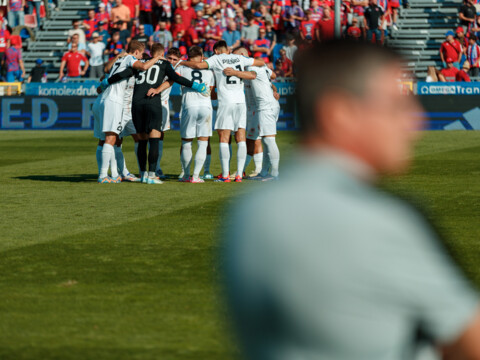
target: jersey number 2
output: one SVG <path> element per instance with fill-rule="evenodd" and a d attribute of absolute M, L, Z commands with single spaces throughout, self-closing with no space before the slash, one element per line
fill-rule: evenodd
<path fill-rule="evenodd" d="M 226 81 L 226 83 L 230 85 L 231 84 L 238 84 L 237 79 L 232 79 L 233 76 L 227 76 Z M 242 71 L 242 69 L 241 65 L 236 65 L 235 68 L 236 69 L 239 71 Z M 241 84 L 243 81 L 240 77 L 239 79 Z"/>

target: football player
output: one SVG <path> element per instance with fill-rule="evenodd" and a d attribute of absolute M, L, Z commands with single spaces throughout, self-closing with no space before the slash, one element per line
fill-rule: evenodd
<path fill-rule="evenodd" d="M 123 116 L 125 95 L 126 87 L 127 89 L 128 77 L 114 83 L 107 87 L 106 86 L 113 82 L 112 77 L 121 73 L 130 68 L 145 71 L 155 64 L 161 57 L 152 58 L 149 62 L 140 62 L 145 48 L 143 44 L 137 41 L 133 40 L 129 44 L 127 50 L 127 55 L 117 60 L 114 64 L 110 73 L 110 77 L 102 82 L 102 86 L 107 88 L 103 92 L 95 110 L 98 115 L 102 115 L 100 120 L 102 127 L 102 132 L 105 136 L 104 143 L 102 150 L 102 160 L 98 183 L 120 183 L 122 178 L 118 174 L 117 165 L 114 147 L 119 140 L 119 136 L 125 128 L 128 118 Z M 111 179 L 108 175 L 109 167 L 111 172 Z"/>
<path fill-rule="evenodd" d="M 264 156 L 262 170 L 257 178 L 263 181 L 278 180 L 280 153 L 275 140 L 276 132 L 276 125 L 280 111 L 280 107 L 272 88 L 271 79 L 275 79 L 275 73 L 265 65 L 260 67 L 252 66 L 247 67 L 246 71 L 240 71 L 229 67 L 224 70 L 224 74 L 228 76 L 234 76 L 248 80 L 251 80 L 251 84 L 255 98 L 259 127 L 259 135 L 261 136 L 263 145 L 267 152 L 268 157 Z M 247 50 L 241 47 L 238 53 L 245 54 Z M 271 168 L 271 175 L 268 174 L 269 165 Z"/>
<path fill-rule="evenodd" d="M 212 107 L 211 100 L 195 92 L 188 88 L 182 87 L 182 105 L 180 123 L 180 131 L 182 140 L 181 159 L 184 171 L 184 176 L 178 181 L 196 183 L 203 183 L 204 179 L 200 179 L 200 172 L 204 164 L 207 154 L 208 139 L 212 134 Z M 209 86 L 212 92 L 215 82 L 212 70 L 199 70 L 181 66 L 178 69 L 178 73 L 188 79 Z M 197 46 L 192 46 L 188 52 L 188 57 L 189 61 L 198 62 L 202 62 L 203 58 L 203 50 Z M 192 157 L 192 142 L 194 138 L 197 138 L 198 147 L 195 158 L 194 169 L 192 178 L 190 180 L 190 169 Z"/>
<path fill-rule="evenodd" d="M 222 177 L 216 180 L 220 182 L 230 182 L 229 172 L 230 152 L 228 143 L 232 132 L 235 132 L 235 138 L 238 147 L 237 152 L 237 172 L 235 178 L 235 182 L 241 182 L 246 158 L 246 141 L 245 137 L 246 121 L 246 110 L 243 80 L 233 75 L 225 75 L 223 70 L 229 67 L 233 67 L 238 71 L 242 72 L 246 66 L 264 66 L 264 61 L 235 54 L 229 54 L 229 50 L 225 41 L 221 40 L 214 45 L 215 55 L 201 62 L 185 61 L 181 64 L 196 69 L 210 69 L 214 71 L 217 90 L 218 101 L 217 120 L 216 118 L 215 128 L 218 132 L 220 141 L 220 158 L 222 170 Z"/>

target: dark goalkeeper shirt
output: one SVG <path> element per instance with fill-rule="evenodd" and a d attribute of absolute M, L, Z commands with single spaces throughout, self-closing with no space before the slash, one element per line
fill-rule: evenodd
<path fill-rule="evenodd" d="M 165 77 L 184 86 L 191 88 L 193 86 L 193 82 L 177 74 L 170 63 L 165 60 L 158 60 L 151 68 L 146 71 L 141 71 L 135 70 L 135 83 L 133 99 L 133 103 L 140 102 L 144 102 L 157 101 L 160 106 L 160 94 L 158 94 L 153 97 L 147 97 L 147 92 L 152 88 L 157 88 L 165 81 Z M 149 60 L 140 60 L 143 62 L 147 62 Z"/>

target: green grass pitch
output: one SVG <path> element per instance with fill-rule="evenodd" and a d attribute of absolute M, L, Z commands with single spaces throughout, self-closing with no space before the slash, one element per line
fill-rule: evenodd
<path fill-rule="evenodd" d="M 193 359 L 226 360 L 235 358 L 235 347 L 231 341 L 216 280 L 218 268 L 215 256 L 219 244 L 215 235 L 226 208 L 234 195 L 240 195 L 255 186 L 269 186 L 245 182 L 241 184 L 187 184 L 170 181 L 163 185 L 123 184 L 101 185 L 96 183 L 95 141 L 89 132 L 37 131 L 2 131 L 0 135 L 1 212 L 0 237 L 0 359 Z M 388 180 L 385 185 L 398 192 L 413 195 L 437 220 L 462 264 L 476 283 L 480 284 L 478 261 L 480 250 L 480 132 L 426 132 L 417 147 L 411 173 L 394 180 Z M 179 132 L 169 132 L 165 140 L 163 168 L 166 173 L 179 174 Z M 282 132 L 277 136 L 283 158 L 293 148 L 295 133 Z M 124 150 L 129 170 L 137 172 L 132 139 L 126 139 Z M 212 162 L 212 173 L 219 173 L 218 146 L 214 135 Z"/>

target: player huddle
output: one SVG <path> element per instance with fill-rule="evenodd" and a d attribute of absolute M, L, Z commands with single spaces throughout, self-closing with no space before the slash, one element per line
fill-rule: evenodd
<path fill-rule="evenodd" d="M 108 74 L 102 82 L 100 94 L 93 105 L 94 123 L 94 136 L 100 140 L 97 149 L 97 160 L 99 172 L 98 183 L 118 183 L 122 181 L 140 182 L 150 184 L 161 184 L 164 177 L 160 164 L 163 151 L 163 139 L 165 131 L 169 130 L 169 95 L 173 81 L 182 85 L 182 103 L 180 115 L 180 131 L 182 140 L 181 155 L 182 172 L 179 178 L 181 182 L 201 183 L 214 177 L 210 174 L 209 139 L 212 135 L 213 110 L 211 100 L 218 99 L 218 107 L 214 128 L 219 133 L 220 146 L 219 150 L 222 172 L 215 181 L 220 182 L 230 182 L 231 136 L 233 132 L 237 145 L 237 169 L 233 178 L 237 183 L 242 181 L 244 170 L 253 157 L 256 171 L 249 175 L 251 179 L 266 181 L 278 179 L 279 151 L 275 141 L 276 125 L 279 114 L 278 94 L 271 81 L 276 76 L 261 59 L 250 58 L 246 49 L 241 47 L 236 49 L 230 54 L 227 44 L 219 40 L 214 47 L 214 56 L 204 60 L 202 48 L 194 46 L 188 51 L 188 61 L 180 61 L 181 55 L 177 48 L 170 49 L 164 58 L 164 47 L 160 44 L 153 44 L 150 52 L 151 57 L 146 55 L 144 45 L 137 41 L 131 41 L 125 53 L 111 61 L 107 66 Z M 126 166 L 121 147 L 123 138 L 129 135 L 133 136 L 140 174 L 140 179 L 129 172 Z M 196 137 L 198 145 L 194 160 L 193 172 L 190 176 L 193 155 L 192 142 Z M 204 167 L 203 178 L 199 175 Z M 262 148 L 267 149 L 264 156 Z"/>

